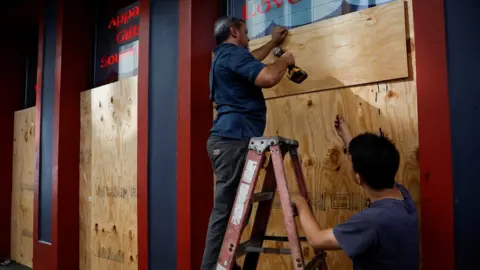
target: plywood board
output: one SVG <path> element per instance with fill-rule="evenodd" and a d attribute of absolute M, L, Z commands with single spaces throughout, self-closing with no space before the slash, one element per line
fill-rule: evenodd
<path fill-rule="evenodd" d="M 81 94 L 80 196 L 80 269 L 85 270 L 133 270 L 138 269 L 137 220 L 137 77 L 132 77 L 85 92 Z"/>
<path fill-rule="evenodd" d="M 33 211 L 34 205 L 34 181 L 35 159 L 35 117 L 36 107 L 30 108 L 15 112 L 14 127 L 13 171 L 12 182 L 13 180 L 12 197 L 11 228 L 11 255 L 12 259 L 26 266 L 32 267 L 33 263 L 33 222 L 34 215 Z"/>
<path fill-rule="evenodd" d="M 278 85 L 264 90 L 265 99 L 329 89 L 377 82 L 408 77 L 408 69 L 406 45 L 406 29 L 404 5 L 403 1 L 396 1 L 387 4 L 293 29 L 290 32 L 291 34 L 282 47 L 293 54 L 297 65 L 306 71 L 309 75 L 308 79 L 301 84 L 295 84 L 284 77 Z M 267 42 L 270 36 L 250 41 L 250 48 L 254 50 Z M 263 63 L 271 63 L 275 59 L 274 55 L 269 55 Z"/>
<path fill-rule="evenodd" d="M 400 83 L 386 83 L 327 92 L 320 92 L 277 99 L 268 102 L 269 111 L 266 135 L 279 135 L 298 139 L 300 143 L 300 155 L 309 190 L 315 209 L 315 215 L 322 228 L 328 228 L 345 221 L 354 213 L 365 208 L 367 199 L 362 189 L 354 183 L 351 165 L 342 150 L 342 143 L 334 130 L 333 121 L 337 113 L 344 115 L 347 119 L 354 134 L 358 134 L 365 131 L 383 132 L 393 140 L 401 154 L 401 163 L 397 180 L 408 188 L 416 202 L 419 203 L 419 174 L 417 160 L 418 143 L 415 89 L 408 88 L 408 84 Z M 274 205 L 274 209 L 268 234 L 275 235 L 285 235 L 282 214 L 278 200 Z M 328 258 L 331 269 L 350 269 L 350 262 L 343 252 L 331 252 Z M 292 192 L 297 192 L 294 175 L 287 158 L 286 162 L 288 179 Z M 289 258 L 285 258 L 285 269 L 290 269 Z M 278 256 L 263 256 L 272 260 L 279 260 Z M 308 254 L 312 254 L 311 249 Z"/>
<path fill-rule="evenodd" d="M 420 211 L 420 182 L 419 167 L 417 159 L 419 150 L 418 139 L 417 92 L 416 84 L 414 35 L 413 30 L 412 0 L 408 0 L 404 8 L 407 9 L 405 26 L 407 37 L 403 42 L 408 56 L 409 75 L 405 80 L 379 81 L 360 86 L 347 86 L 341 80 L 333 83 L 339 89 L 304 93 L 266 100 L 268 109 L 266 135 L 279 135 L 297 139 L 300 143 L 300 154 L 309 192 L 312 199 L 315 215 L 322 228 L 329 228 L 345 221 L 355 213 L 366 207 L 366 197 L 362 189 L 353 182 L 351 166 L 342 150 L 342 142 L 336 134 L 333 123 L 336 114 L 341 114 L 345 116 L 354 135 L 365 131 L 385 133 L 395 143 L 401 154 L 401 162 L 397 177 L 397 181 L 405 185 Z M 258 269 L 276 269 L 293 270 L 290 255 L 261 255 Z M 276 197 L 267 235 L 286 236 L 280 204 Z M 328 252 L 327 260 L 329 269 L 342 270 L 352 269 L 352 262 L 343 251 Z M 290 192 L 297 192 L 294 175 L 287 158 L 285 163 Z M 313 250 L 304 244 L 304 250 L 307 260 L 313 257 Z M 308 51 L 294 53 L 298 59 L 308 59 Z M 244 231 L 242 240 L 246 240 L 251 232 L 251 222 Z M 383 34 L 378 32 L 364 32 L 365 39 Z M 288 247 L 287 244 L 274 244 L 268 241 L 264 246 L 271 247 Z M 397 8 L 404 2 L 387 5 Z M 290 43 L 296 42 L 296 36 L 292 34 Z M 280 84 L 279 89 L 287 88 L 286 84 Z M 321 87 L 311 87 L 313 91 Z M 346 58 L 338 57 L 340 62 Z"/>

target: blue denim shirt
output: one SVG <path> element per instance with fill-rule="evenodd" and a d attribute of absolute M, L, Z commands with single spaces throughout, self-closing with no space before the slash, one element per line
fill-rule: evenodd
<path fill-rule="evenodd" d="M 254 84 L 256 78 L 265 65 L 251 54 L 247 48 L 243 48 L 230 43 L 224 43 L 217 46 L 214 50 L 214 58 L 211 65 L 210 76 L 210 99 L 216 103 L 217 116 L 213 123 L 210 133 L 212 135 L 236 139 L 247 139 L 262 136 L 266 125 L 266 106 L 263 94 L 262 89 Z"/>

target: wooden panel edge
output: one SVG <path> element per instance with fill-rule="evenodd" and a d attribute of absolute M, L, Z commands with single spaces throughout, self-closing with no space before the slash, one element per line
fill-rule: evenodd
<path fill-rule="evenodd" d="M 342 46 L 335 49 L 336 53 L 328 53 L 328 50 L 317 50 L 318 55 L 312 56 L 323 60 L 316 66 L 312 64 L 311 53 L 309 58 L 303 57 L 297 58 L 297 65 L 306 70 L 310 77 L 301 84 L 295 84 L 285 78 L 275 87 L 263 90 L 266 99 L 325 90 L 329 90 L 344 87 L 361 85 L 404 78 L 409 76 L 408 56 L 406 44 L 407 40 L 405 14 L 405 1 L 398 0 L 390 3 L 337 17 L 290 30 L 291 35 L 298 35 L 295 41 L 290 37 L 284 42 L 283 48 L 297 56 L 299 50 L 305 49 L 306 45 L 301 43 L 313 42 L 299 36 L 307 32 L 316 31 L 319 36 L 333 27 L 342 27 L 338 25 L 349 23 L 354 26 L 360 27 L 365 24 L 374 25 L 378 28 L 387 28 L 389 35 L 397 35 L 392 45 L 382 47 L 387 51 L 379 54 L 377 49 L 371 49 L 370 57 L 376 57 L 370 64 L 355 65 L 355 61 L 359 63 L 366 63 L 359 58 L 368 50 L 356 49 L 360 53 L 354 54 L 355 46 Z M 269 40 L 271 36 L 267 36 L 249 42 L 251 50 L 258 48 Z M 332 41 L 323 39 L 323 41 L 315 41 L 321 46 L 334 46 L 326 43 Z M 397 21 L 396 34 L 392 32 L 392 25 L 389 20 Z M 374 36 L 378 41 L 368 41 L 373 44 L 381 44 L 382 37 Z M 270 54 L 263 63 L 271 63 L 275 57 Z M 347 27 L 349 32 L 360 32 Z M 364 36 L 360 35 L 354 39 L 361 40 Z M 343 67 L 338 65 L 340 61 L 344 61 Z M 352 63 L 355 68 L 351 69 Z"/>

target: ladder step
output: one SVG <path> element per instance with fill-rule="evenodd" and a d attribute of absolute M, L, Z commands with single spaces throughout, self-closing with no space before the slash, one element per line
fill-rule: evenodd
<path fill-rule="evenodd" d="M 231 214 L 218 259 L 217 269 L 232 270 L 236 264 L 235 259 L 245 255 L 244 265 L 245 269 L 257 269 L 258 264 L 261 253 L 274 254 L 289 254 L 292 260 L 291 262 L 296 270 L 326 270 L 321 251 L 315 251 L 316 258 L 306 265 L 301 242 L 306 241 L 306 237 L 298 237 L 297 224 L 295 217 L 298 211 L 291 203 L 284 165 L 284 156 L 289 153 L 290 155 L 299 191 L 308 202 L 309 200 L 301 164 L 297 150 L 299 142 L 279 137 L 262 137 L 260 138 L 252 138 L 249 143 L 248 152 L 242 175 L 242 179 L 235 198 L 235 208 L 231 210 Z M 282 206 L 285 228 L 288 236 L 265 236 L 276 192 Z M 249 219 L 249 210 L 254 202 L 259 202 L 251 232 L 250 239 L 242 243 L 240 241 L 244 227 Z M 256 185 L 263 165 L 266 165 L 263 185 L 260 193 L 255 194 Z M 281 248 L 264 247 L 264 241 L 285 242 L 288 246 L 282 243 Z M 268 151 L 270 155 L 266 156 Z"/>
<path fill-rule="evenodd" d="M 253 195 L 252 203 L 253 202 L 260 202 L 262 201 L 273 200 L 275 193 L 273 192 L 261 192 Z"/>
<path fill-rule="evenodd" d="M 291 249 L 279 248 L 266 248 L 260 247 L 246 246 L 244 252 L 247 253 L 251 253 L 249 252 L 255 253 L 274 254 L 291 254 Z"/>
<path fill-rule="evenodd" d="M 235 254 L 237 258 L 244 255 L 246 253 L 257 253 L 276 254 L 291 254 L 291 249 L 279 248 L 266 248 L 259 246 L 259 242 L 253 241 L 254 240 L 249 240 L 243 243 L 242 243 L 238 246 L 236 254 Z"/>
<path fill-rule="evenodd" d="M 268 241 L 288 242 L 288 237 L 286 236 L 265 236 L 264 235 L 263 240 Z M 298 237 L 299 241 L 307 241 L 306 237 Z"/>
<path fill-rule="evenodd" d="M 258 253 L 279 254 L 291 254 L 291 249 L 277 248 L 265 248 L 259 245 L 262 241 L 257 240 L 253 239 L 252 240 L 248 240 L 238 245 L 237 251 L 235 255 L 237 258 L 244 255 L 246 253 Z M 288 237 L 284 236 L 264 236 L 262 240 L 266 241 L 289 242 Z M 306 242 L 307 241 L 306 237 L 298 237 L 298 240 Z"/>

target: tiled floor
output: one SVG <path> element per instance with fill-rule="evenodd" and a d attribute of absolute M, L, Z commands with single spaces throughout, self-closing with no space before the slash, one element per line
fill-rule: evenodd
<path fill-rule="evenodd" d="M 31 268 L 21 265 L 17 264 L 11 264 L 13 265 L 5 266 L 0 266 L 0 270 L 31 270 Z"/>

